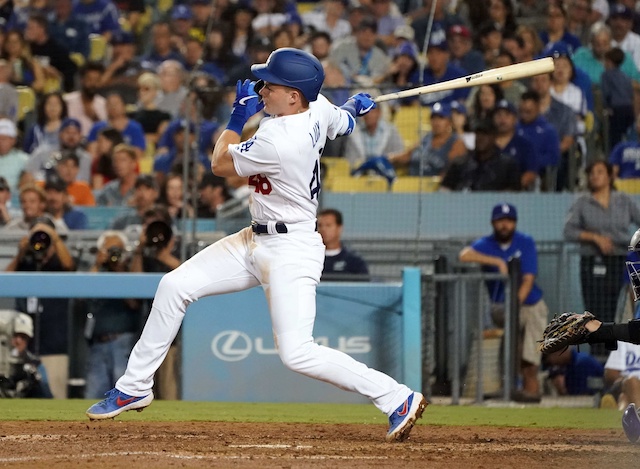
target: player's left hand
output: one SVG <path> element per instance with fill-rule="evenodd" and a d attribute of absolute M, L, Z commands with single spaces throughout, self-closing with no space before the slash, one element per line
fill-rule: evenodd
<path fill-rule="evenodd" d="M 370 110 L 375 108 L 376 104 L 371 95 L 367 93 L 357 93 L 349 98 L 349 100 L 353 100 L 355 104 L 356 114 L 357 116 L 361 116 L 367 114 Z"/>

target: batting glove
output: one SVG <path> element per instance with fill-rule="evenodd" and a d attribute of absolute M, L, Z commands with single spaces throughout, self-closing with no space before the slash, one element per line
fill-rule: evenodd
<path fill-rule="evenodd" d="M 247 79 L 242 82 L 238 79 L 236 87 L 236 96 L 229 121 L 226 128 L 235 132 L 240 135 L 244 126 L 250 117 L 263 109 L 264 104 L 255 90 L 256 83 Z"/>
<path fill-rule="evenodd" d="M 362 116 L 366 114 L 372 109 L 376 107 L 376 104 L 371 95 L 366 93 L 359 93 L 350 97 L 341 107 L 343 109 L 349 112 L 353 117 L 357 117 Z"/>

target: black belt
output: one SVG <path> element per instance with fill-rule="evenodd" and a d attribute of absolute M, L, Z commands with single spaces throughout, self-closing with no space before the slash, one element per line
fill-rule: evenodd
<path fill-rule="evenodd" d="M 266 224 L 260 224 L 252 222 L 251 227 L 253 232 L 257 234 L 268 234 L 268 228 Z M 288 230 L 286 224 L 282 222 L 275 223 L 275 228 L 276 232 L 281 234 L 288 233 Z"/>
<path fill-rule="evenodd" d="M 100 343 L 104 343 L 111 342 L 119 338 L 122 334 L 120 333 L 109 333 L 105 334 L 99 334 L 93 337 L 93 341 Z"/>

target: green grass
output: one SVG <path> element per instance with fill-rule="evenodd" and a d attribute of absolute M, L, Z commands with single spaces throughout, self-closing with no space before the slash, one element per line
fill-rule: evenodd
<path fill-rule="evenodd" d="M 386 424 L 388 419 L 372 405 L 348 404 L 309 404 L 247 403 L 169 401 L 156 401 L 142 413 L 129 412 L 119 416 L 117 420 L 155 422 L 190 421 L 294 422 L 299 423 L 325 423 Z M 430 405 L 420 424 L 479 426 L 499 426 L 540 428 L 619 429 L 621 414 L 615 410 L 588 408 L 539 408 L 534 406 L 522 408 L 499 408 L 476 406 L 446 406 Z M 41 421 L 87 421 L 84 412 L 94 401 L 73 399 L 62 400 L 0 399 L 0 421 L 36 420 Z"/>

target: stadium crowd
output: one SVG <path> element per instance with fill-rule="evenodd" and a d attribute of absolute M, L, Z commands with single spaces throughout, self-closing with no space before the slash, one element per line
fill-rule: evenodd
<path fill-rule="evenodd" d="M 160 221 L 171 228 L 182 217 L 217 218 L 220 214 L 246 216 L 247 198 L 252 189 L 247 181 L 211 175 L 209 160 L 215 140 L 228 121 L 238 79 L 252 78 L 250 65 L 264 62 L 276 48 L 291 47 L 306 49 L 321 61 L 326 73 L 323 93 L 337 105 L 358 90 L 377 95 L 453 79 L 488 69 L 545 57 L 554 57 L 555 72 L 530 79 L 434 93 L 393 101 L 362 117 L 355 133 L 328 143 L 323 155 L 347 160 L 351 176 L 374 174 L 387 179 L 390 188 L 399 176 L 425 176 L 437 178 L 440 191 L 571 191 L 587 188 L 587 165 L 597 159 L 611 162 L 614 178 L 640 178 L 640 12 L 634 0 L 326 0 L 300 3 L 289 0 L 21 0 L 0 0 L 0 228 L 44 232 L 58 251 L 25 261 L 29 240 L 23 241 L 9 270 L 73 270 L 77 268 L 64 252 L 64 233 L 89 228 L 86 212 L 95 206 L 128 208 L 106 226 L 113 245 L 121 243 L 123 230 Z M 178 243 L 161 230 L 161 245 L 136 262 L 132 271 L 166 271 L 179 262 Z M 108 256 L 105 239 L 100 240 L 95 270 L 114 270 L 121 257 Z M 98 345 L 135 328 L 123 322 L 121 329 L 86 338 Z M 406 136 L 419 133 L 419 124 L 409 116 L 417 109 L 424 110 L 428 128 L 415 140 Z M 148 232 L 137 231 L 134 245 L 147 246 Z M 192 176 L 185 188 L 182 176 L 185 166 Z M 49 353 L 57 354 L 66 347 L 60 342 Z M 255 129 L 261 116 L 251 120 Z"/>

